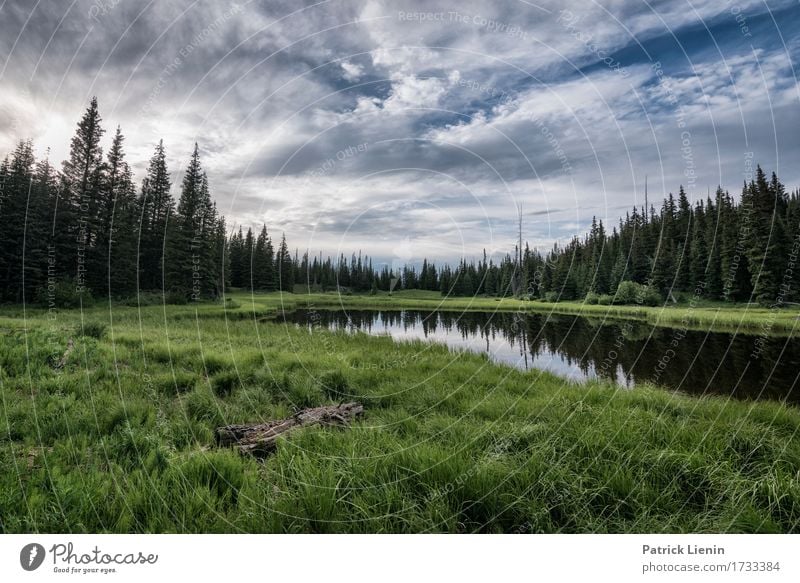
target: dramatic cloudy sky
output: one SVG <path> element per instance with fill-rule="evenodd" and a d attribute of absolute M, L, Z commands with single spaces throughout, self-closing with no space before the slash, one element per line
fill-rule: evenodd
<path fill-rule="evenodd" d="M 274 233 L 286 232 L 292 246 L 333 253 L 363 248 L 385 262 L 417 261 L 422 255 L 444 259 L 513 250 L 517 204 L 523 207 L 526 239 L 540 248 L 584 231 L 594 214 L 611 224 L 633 204 L 642 204 L 646 175 L 651 203 L 684 184 L 695 199 L 721 184 L 736 192 L 756 161 L 779 174 L 791 188 L 800 185 L 800 93 L 796 66 L 800 52 L 800 3 L 796 0 L 574 0 L 418 1 L 269 1 L 0 0 L 0 152 L 8 152 L 18 138 L 34 138 L 38 151 L 62 161 L 75 124 L 92 95 L 97 95 L 107 131 L 121 125 L 137 181 L 158 139 L 164 139 L 176 185 L 194 141 L 198 141 L 216 199 L 231 224 L 266 225 Z"/>

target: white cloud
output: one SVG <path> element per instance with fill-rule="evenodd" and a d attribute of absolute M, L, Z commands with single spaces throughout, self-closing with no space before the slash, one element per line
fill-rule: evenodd
<path fill-rule="evenodd" d="M 708 0 L 686 3 L 619 0 L 602 3 L 544 0 L 540 8 L 521 2 L 372 0 L 301 7 L 288 0 L 244 4 L 243 14 L 226 20 L 172 72 L 164 73 L 180 50 L 229 7 L 218 3 L 182 1 L 154 6 L 135 24 L 136 11 L 121 2 L 80 46 L 88 24 L 70 12 L 46 53 L 41 50 L 67 8 L 51 4 L 37 9 L 13 54 L 10 48 L 30 12 L 9 9 L 0 25 L 0 48 L 8 57 L 0 109 L 0 147 L 8 151 L 18 137 L 35 137 L 40 151 L 50 144 L 56 159 L 64 158 L 72 130 L 91 92 L 97 93 L 107 130 L 121 123 L 130 159 L 140 180 L 156 139 L 164 137 L 173 172 L 183 168 L 193 141 L 200 141 L 214 192 L 231 223 L 268 222 L 301 248 L 310 241 L 327 249 L 363 247 L 390 256 L 407 236 L 413 249 L 421 243 L 445 257 L 513 245 L 515 203 L 521 200 L 532 213 L 527 237 L 541 246 L 580 230 L 595 213 L 613 224 L 622 209 L 640 199 L 644 174 L 649 174 L 652 201 L 685 180 L 677 113 L 647 62 L 625 65 L 626 77 L 598 63 L 598 50 L 607 55 L 661 35 L 666 43 L 685 26 L 714 22 L 738 26 L 727 4 Z M 800 151 L 795 126 L 800 95 L 789 59 L 777 38 L 751 52 L 746 42 L 720 46 L 727 67 L 712 47 L 684 46 L 692 63 L 679 56 L 663 57 L 666 78 L 684 112 L 699 167 L 698 192 L 720 181 L 737 189 L 744 149 L 754 150 L 765 167 L 775 167 L 776 142 L 788 157 Z M 764 7 L 757 0 L 744 0 L 737 5 L 751 22 Z M 429 21 L 400 18 L 399 13 L 412 11 L 445 14 Z M 573 31 L 557 20 L 564 9 L 577 18 Z M 366 151 L 338 160 L 338 152 L 366 143 Z M 160 82 L 158 93 L 145 117 L 141 107 Z M 800 170 L 784 165 L 787 181 L 800 180 Z M 796 55 L 798 38 L 784 33 Z M 584 78 L 574 68 L 595 65 Z"/>
<path fill-rule="evenodd" d="M 364 67 L 358 64 L 349 62 L 344 60 L 341 64 L 343 71 L 343 78 L 348 81 L 358 81 L 362 75 L 364 71 Z"/>

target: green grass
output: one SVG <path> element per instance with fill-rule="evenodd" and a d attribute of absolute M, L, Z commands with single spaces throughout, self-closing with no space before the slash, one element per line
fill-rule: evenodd
<path fill-rule="evenodd" d="M 493 365 L 485 356 L 450 352 L 445 347 L 419 342 L 397 344 L 387 338 L 294 328 L 270 319 L 277 309 L 298 306 L 334 307 L 338 296 L 255 296 L 238 292 L 235 307 L 210 304 L 196 306 L 96 307 L 86 311 L 64 311 L 49 319 L 45 311 L 7 308 L 0 312 L 0 512 L 0 532 L 800 532 L 800 410 L 779 404 L 735 402 L 720 398 L 690 398 L 647 387 L 628 391 L 603 383 L 573 385 L 558 377 Z M 364 402 L 367 416 L 349 429 L 307 429 L 280 443 L 276 454 L 262 463 L 213 446 L 215 426 L 289 416 L 296 408 L 352 400 Z M 344 296 L 350 307 L 431 307 L 440 299 L 423 293 L 388 296 Z M 517 309 L 512 300 L 453 300 L 447 307 Z M 55 369 L 71 337 L 75 346 L 63 368 Z M 525 308 L 552 307 L 526 301 Z"/>

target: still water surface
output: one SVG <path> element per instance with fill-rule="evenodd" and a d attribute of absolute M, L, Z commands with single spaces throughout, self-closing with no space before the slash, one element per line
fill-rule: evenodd
<path fill-rule="evenodd" d="M 374 335 L 389 335 L 398 341 L 418 339 L 442 343 L 454 349 L 486 353 L 492 360 L 527 370 L 545 370 L 577 381 L 602 377 L 633 388 L 637 383 L 652 382 L 669 389 L 696 394 L 719 393 L 745 399 L 774 399 L 800 403 L 800 389 L 795 390 L 800 372 L 800 339 L 698 331 L 658 327 L 635 321 L 613 321 L 575 316 L 489 312 L 325 310 L 298 310 L 284 315 L 287 322 L 311 328 L 321 326 L 334 330 L 359 331 Z"/>

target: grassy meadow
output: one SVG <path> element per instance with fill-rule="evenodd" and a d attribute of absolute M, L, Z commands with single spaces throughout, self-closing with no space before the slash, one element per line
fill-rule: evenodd
<path fill-rule="evenodd" d="M 555 376 L 492 364 L 484 355 L 450 352 L 446 347 L 422 342 L 396 343 L 389 338 L 293 327 L 273 318 L 277 310 L 297 307 L 434 308 L 442 299 L 427 293 L 368 296 L 238 294 L 227 303 L 174 306 L 99 306 L 55 313 L 19 307 L 0 308 L 0 513 L 1 532 L 800 532 L 800 410 L 771 402 L 748 403 L 720 398 L 692 398 L 653 388 L 621 389 L 605 383 L 573 384 Z M 365 418 L 347 429 L 306 428 L 281 441 L 276 454 L 262 462 L 214 446 L 213 429 L 218 426 L 287 417 L 300 407 L 358 400 L 367 408 Z M 665 323 L 687 308 L 630 308 L 558 303 L 558 310 L 589 310 Z M 745 307 L 722 310 L 712 307 L 692 310 L 699 326 L 708 318 L 757 327 L 773 314 Z M 446 301 L 451 309 L 555 309 L 552 304 L 465 298 Z M 798 312 L 780 311 L 775 326 L 791 333 Z"/>

